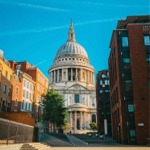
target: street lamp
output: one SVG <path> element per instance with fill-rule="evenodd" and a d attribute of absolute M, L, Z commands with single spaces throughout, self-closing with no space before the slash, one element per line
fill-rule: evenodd
<path fill-rule="evenodd" d="M 39 123 L 41 116 L 40 118 L 40 113 L 42 116 L 43 112 L 42 114 L 43 105 L 43 101 L 44 95 L 44 94 L 41 95 L 41 99 L 38 103 L 38 121 Z"/>

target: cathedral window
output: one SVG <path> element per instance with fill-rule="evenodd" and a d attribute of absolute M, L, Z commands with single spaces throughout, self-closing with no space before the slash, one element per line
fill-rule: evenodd
<path fill-rule="evenodd" d="M 75 103 L 79 103 L 79 94 L 75 94 L 74 99 L 75 99 Z"/>
<path fill-rule="evenodd" d="M 92 122 L 96 122 L 96 115 L 94 114 L 92 114 Z"/>

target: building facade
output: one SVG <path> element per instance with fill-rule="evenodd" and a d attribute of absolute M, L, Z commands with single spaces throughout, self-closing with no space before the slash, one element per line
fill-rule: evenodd
<path fill-rule="evenodd" d="M 10 67 L 10 63 L 5 59 L 3 55 L 3 51 L 1 49 L 0 52 L 0 111 L 10 111 L 11 109 L 11 105 L 12 89 L 12 83 L 11 83 L 13 71 Z"/>
<path fill-rule="evenodd" d="M 69 114 L 68 122 L 70 123 L 70 129 L 76 132 L 87 129 L 91 129 L 90 128 L 89 124 L 92 122 L 96 122 L 96 99 L 94 81 L 94 69 L 90 64 L 88 56 L 86 50 L 80 45 L 76 42 L 74 30 L 72 22 L 71 22 L 68 35 L 68 39 L 66 43 L 61 46 L 58 50 L 55 58 L 53 64 L 48 71 L 50 76 L 49 81 L 49 87 L 54 89 L 60 93 L 64 98 L 64 104 Z"/>
<path fill-rule="evenodd" d="M 16 111 L 16 112 L 20 111 L 21 107 L 22 99 L 22 79 L 21 74 L 20 74 L 13 72 L 12 79 L 12 92 L 11 107 L 11 111 Z"/>
<path fill-rule="evenodd" d="M 102 70 L 97 73 L 96 80 L 96 94 L 97 110 L 97 123 L 98 131 L 99 133 L 107 135 L 107 134 L 111 135 L 111 123 L 110 102 L 110 98 L 109 81 L 109 74 L 108 70 Z"/>
<path fill-rule="evenodd" d="M 149 21 L 150 16 L 129 16 L 124 20 L 119 20 L 118 22 L 117 29 L 113 31 L 110 45 L 111 51 L 109 57 L 109 62 L 110 84 L 111 111 L 112 127 L 112 137 L 121 143 L 126 143 L 130 144 L 134 143 L 141 144 L 146 144 L 146 139 L 150 137 L 149 122 L 149 109 L 150 105 L 149 101 L 150 83 L 150 72 L 149 74 L 150 66 L 150 19 Z"/>
<path fill-rule="evenodd" d="M 20 110 L 23 111 L 32 111 L 34 116 L 36 119 L 36 121 L 38 121 L 42 119 L 43 110 L 42 103 L 42 96 L 47 92 L 48 84 L 48 80 L 42 72 L 36 67 L 32 65 L 25 61 L 21 62 L 19 62 L 9 61 L 11 65 L 11 67 L 16 73 L 19 77 L 21 74 L 22 90 L 21 106 Z"/>

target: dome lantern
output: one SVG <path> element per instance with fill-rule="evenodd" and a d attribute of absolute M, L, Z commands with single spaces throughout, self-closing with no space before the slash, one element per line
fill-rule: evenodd
<path fill-rule="evenodd" d="M 75 37 L 75 35 L 73 25 L 72 20 L 71 18 L 70 26 L 68 34 L 68 38 L 67 42 L 76 42 Z"/>

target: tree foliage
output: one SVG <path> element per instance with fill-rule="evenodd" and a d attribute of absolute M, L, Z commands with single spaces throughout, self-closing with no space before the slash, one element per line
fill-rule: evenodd
<path fill-rule="evenodd" d="M 64 109 L 63 100 L 62 96 L 59 93 L 52 89 L 50 91 L 49 89 L 44 97 L 43 104 L 44 109 L 43 116 L 43 118 L 44 120 L 49 121 L 54 124 L 58 127 L 59 127 L 65 124 L 66 120 L 66 118 L 67 112 L 65 107 Z"/>
<path fill-rule="evenodd" d="M 94 130 L 97 129 L 97 124 L 95 122 L 91 122 L 93 123 L 90 123 L 90 127 Z"/>

